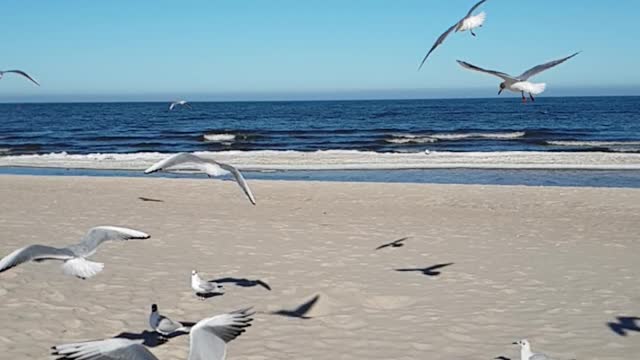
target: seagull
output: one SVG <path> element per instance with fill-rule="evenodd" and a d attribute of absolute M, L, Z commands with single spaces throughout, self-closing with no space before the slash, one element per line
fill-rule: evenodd
<path fill-rule="evenodd" d="M 376 248 L 375 250 L 378 250 L 383 249 L 389 247 L 394 247 L 392 248 L 400 247 L 404 246 L 404 241 L 408 239 L 408 237 L 404 237 L 404 238 L 399 239 L 389 243 L 384 244 Z"/>
<path fill-rule="evenodd" d="M 502 72 L 491 70 L 487 70 L 463 61 L 457 60 L 458 63 L 463 67 L 467 69 L 484 73 L 499 77 L 504 81 L 500 85 L 498 96 L 506 89 L 513 92 L 521 92 L 523 104 L 526 100 L 525 93 L 528 93 L 531 101 L 535 101 L 534 95 L 542 93 L 546 88 L 546 83 L 533 83 L 528 81 L 528 79 L 540 73 L 556 66 L 572 58 L 581 52 L 576 52 L 576 53 L 561 59 L 551 61 L 534 67 L 517 76 L 512 76 Z"/>
<path fill-rule="evenodd" d="M 424 275 L 429 276 L 438 276 L 442 273 L 438 271 L 435 270 L 440 269 L 454 264 L 452 263 L 442 263 L 444 264 L 439 264 L 424 268 L 416 268 L 394 269 L 399 272 L 422 272 Z"/>
<path fill-rule="evenodd" d="M 40 86 L 40 84 L 25 72 L 20 70 L 6 70 L 4 71 L 0 70 L 0 79 L 2 78 L 4 74 L 9 73 L 13 73 L 18 74 L 26 78 L 38 86 Z"/>
<path fill-rule="evenodd" d="M 530 343 L 525 339 L 513 342 L 514 345 L 519 345 L 521 348 L 521 360 L 553 360 L 548 356 L 541 353 L 533 353 L 531 350 Z"/>
<path fill-rule="evenodd" d="M 315 295 L 313 298 L 299 306 L 295 309 L 291 310 L 281 310 L 270 313 L 273 315 L 278 315 L 290 317 L 294 317 L 304 319 L 311 319 L 312 317 L 306 315 L 313 307 L 319 299 L 321 295 Z"/>
<path fill-rule="evenodd" d="M 214 296 L 224 294 L 223 286 L 214 282 L 210 282 L 204 281 L 200 278 L 196 270 L 192 270 L 191 281 L 191 286 L 197 296 L 203 299 Z"/>
<path fill-rule="evenodd" d="M 86 260 L 95 253 L 99 245 L 108 240 L 118 240 L 149 239 L 149 235 L 140 231 L 120 227 L 110 226 L 99 226 L 91 229 L 87 232 L 78 244 L 60 248 L 43 245 L 30 245 L 16 250 L 0 260 L 0 273 L 26 262 L 33 261 L 40 262 L 48 260 L 59 260 L 64 262 L 62 266 L 64 274 L 75 276 L 82 279 L 86 279 L 94 276 L 103 270 L 104 264 Z"/>
<path fill-rule="evenodd" d="M 253 312 L 249 309 L 245 309 L 204 319 L 194 325 L 190 331 L 190 342 L 188 360 L 224 360 L 226 356 L 226 344 L 241 335 L 251 324 Z M 132 340 L 121 338 L 113 338 L 104 340 L 58 345 L 52 347 L 52 355 L 59 356 L 58 360 L 155 360 L 159 360 L 143 344 L 144 340 Z"/>
<path fill-rule="evenodd" d="M 174 333 L 179 332 L 189 332 L 190 329 L 179 322 L 174 321 L 167 317 L 162 315 L 159 313 L 157 304 L 152 304 L 151 308 L 151 312 L 149 318 L 149 322 L 150 326 L 154 331 L 163 336 L 168 336 Z"/>
<path fill-rule="evenodd" d="M 176 101 L 172 102 L 169 106 L 169 109 L 170 111 L 174 109 L 177 105 L 184 106 L 190 109 L 191 109 L 191 107 L 188 103 L 188 102 L 184 100 L 179 100 L 181 101 Z"/>
<path fill-rule="evenodd" d="M 460 20 L 441 35 L 440 36 L 423 59 L 420 65 L 418 71 L 422 68 L 427 59 L 430 55 L 438 46 L 442 44 L 447 37 L 453 32 L 462 32 L 469 30 L 472 36 L 477 36 L 472 30 L 478 27 L 482 27 L 483 24 L 486 18 L 485 12 L 482 12 L 474 16 L 472 13 L 487 0 L 481 0 L 475 5 L 469 11 L 465 17 Z"/>
<path fill-rule="evenodd" d="M 176 166 L 188 164 L 207 174 L 210 177 L 215 177 L 231 173 L 250 201 L 254 206 L 256 203 L 255 199 L 246 181 L 238 169 L 228 164 L 218 162 L 214 160 L 204 159 L 195 155 L 187 153 L 178 153 L 169 157 L 154 164 L 143 172 L 149 174 L 154 172 L 166 170 Z"/>

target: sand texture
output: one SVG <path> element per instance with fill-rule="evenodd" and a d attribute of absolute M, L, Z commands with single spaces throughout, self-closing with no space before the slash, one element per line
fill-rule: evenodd
<path fill-rule="evenodd" d="M 178 179 L 0 176 L 0 257 L 32 242 L 60 246 L 75 243 L 91 226 L 110 224 L 129 227 L 151 233 L 151 240 L 104 244 L 92 259 L 106 264 L 103 272 L 86 281 L 63 275 L 59 262 L 29 263 L 0 274 L 0 359 L 47 359 L 50 345 L 109 337 L 128 332 L 130 337 L 148 330 L 149 304 L 157 303 L 163 313 L 177 320 L 196 321 L 204 317 L 253 305 L 258 312 L 253 327 L 229 345 L 228 359 L 392 359 L 396 360 L 520 358 L 511 342 L 527 337 L 536 351 L 542 351 L 558 359 L 636 359 L 640 350 L 640 320 L 617 317 L 640 317 L 640 190 L 614 189 L 251 181 L 258 205 L 251 206 L 235 183 L 229 181 Z M 272 291 L 246 280 L 238 286 L 225 282 L 226 295 L 202 301 L 193 296 L 189 283 L 192 268 L 207 279 L 230 278 L 264 281 Z M 188 335 L 150 349 L 160 359 L 187 359 Z M 318 294 L 317 303 L 301 318 L 270 314 L 282 310 L 292 310 Z M 409 236 L 403 247 L 374 250 L 380 244 Z M 137 197 L 159 199 L 163 202 L 141 201 Z M 424 271 L 395 271 L 428 268 Z"/>

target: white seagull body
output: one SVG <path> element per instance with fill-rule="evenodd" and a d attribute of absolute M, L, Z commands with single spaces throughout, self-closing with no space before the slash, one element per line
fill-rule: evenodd
<path fill-rule="evenodd" d="M 225 360 L 227 343 L 241 335 L 251 324 L 253 312 L 249 308 L 204 319 L 196 324 L 190 331 L 190 343 L 188 360 Z M 144 340 L 132 340 L 121 338 L 113 338 L 104 340 L 60 345 L 52 347 L 52 355 L 59 356 L 58 360 L 66 359 L 71 360 L 75 359 L 80 360 L 159 360 L 143 344 Z"/>
<path fill-rule="evenodd" d="M 176 101 L 172 102 L 169 106 L 169 110 L 173 110 L 176 106 L 180 105 L 181 106 L 185 106 L 189 108 L 191 108 L 191 107 L 188 103 L 188 102 L 184 100 L 179 100 L 181 101 Z"/>
<path fill-rule="evenodd" d="M 0 273 L 26 262 L 31 261 L 41 262 L 48 260 L 56 260 L 63 261 L 63 272 L 68 275 L 72 275 L 84 279 L 92 277 L 104 269 L 104 264 L 85 260 L 96 252 L 98 246 L 105 241 L 112 240 L 123 240 L 146 239 L 150 237 L 148 234 L 132 229 L 110 226 L 99 226 L 91 229 L 85 234 L 80 243 L 61 248 L 54 247 L 43 245 L 32 245 L 21 248 L 13 252 L 0 260 Z"/>
<path fill-rule="evenodd" d="M 149 324 L 152 329 L 156 332 L 164 336 L 168 336 L 174 333 L 179 332 L 188 332 L 189 328 L 180 323 L 160 314 L 157 305 L 153 304 L 151 308 L 151 312 L 149 318 Z"/>
<path fill-rule="evenodd" d="M 231 173 L 252 204 L 255 205 L 256 203 L 255 199 L 246 181 L 238 169 L 230 165 L 212 160 L 204 159 L 192 154 L 186 153 L 178 153 L 156 163 L 144 171 L 147 174 L 168 169 L 174 167 L 182 166 L 183 168 L 186 166 L 191 166 L 205 173 L 210 177 L 216 177 Z"/>
<path fill-rule="evenodd" d="M 26 78 L 38 86 L 40 86 L 40 84 L 25 72 L 20 70 L 6 70 L 4 71 L 0 70 L 0 79 L 2 78 L 4 74 L 10 73 L 14 73 L 22 76 Z"/>
<path fill-rule="evenodd" d="M 469 31 L 474 36 L 476 36 L 472 29 L 482 27 L 486 19 L 486 14 L 483 12 L 473 16 L 473 12 L 487 0 L 481 0 L 469 10 L 465 17 L 460 20 L 446 31 L 439 37 L 423 59 L 419 67 L 419 71 L 421 69 L 428 58 L 433 51 L 444 42 L 445 39 L 453 32 L 460 32 Z"/>
<path fill-rule="evenodd" d="M 551 61 L 534 67 L 517 76 L 512 76 L 502 72 L 484 69 L 464 61 L 456 60 L 463 67 L 467 69 L 480 72 L 501 78 L 503 81 L 500 85 L 500 89 L 498 94 L 501 94 L 505 89 L 516 93 L 521 93 L 523 102 L 526 102 L 525 93 L 528 93 L 532 101 L 535 101 L 534 95 L 544 92 L 546 88 L 546 83 L 534 83 L 527 80 L 540 73 L 556 66 L 570 59 L 579 54 L 577 51 L 576 53 L 561 59 Z"/>
<path fill-rule="evenodd" d="M 553 360 L 548 356 L 541 353 L 533 353 L 531 349 L 530 343 L 525 339 L 512 343 L 515 345 L 519 345 L 521 348 L 521 360 Z"/>
<path fill-rule="evenodd" d="M 199 276 L 197 271 L 193 269 L 191 279 L 191 286 L 197 296 L 201 297 L 205 297 L 207 295 L 211 295 L 224 294 L 223 286 L 214 282 L 203 281 Z"/>

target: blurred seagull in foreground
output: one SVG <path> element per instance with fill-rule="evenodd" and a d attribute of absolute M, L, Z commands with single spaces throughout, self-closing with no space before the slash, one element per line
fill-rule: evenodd
<path fill-rule="evenodd" d="M 418 70 L 420 70 L 430 55 L 438 46 L 442 44 L 447 37 L 453 32 L 463 32 L 469 30 L 472 36 L 477 36 L 472 30 L 482 26 L 486 18 L 485 12 L 482 12 L 474 16 L 473 12 L 487 0 L 481 0 L 475 5 L 469 11 L 465 17 L 460 20 L 441 35 L 440 36 L 423 59 L 420 65 Z"/>
<path fill-rule="evenodd" d="M 149 318 L 149 324 L 153 330 L 162 336 L 168 336 L 174 333 L 179 332 L 189 332 L 190 329 L 179 322 L 174 321 L 167 317 L 162 315 L 159 313 L 157 304 L 152 304 L 151 308 L 151 312 Z"/>
<path fill-rule="evenodd" d="M 205 298 L 224 294 L 223 286 L 217 283 L 208 281 L 203 281 L 199 276 L 197 270 L 192 270 L 191 282 L 191 286 L 197 296 L 202 299 L 206 299 Z"/>
<path fill-rule="evenodd" d="M 192 166 L 205 173 L 210 177 L 216 177 L 231 173 L 250 201 L 254 206 L 256 203 L 255 199 L 246 181 L 238 169 L 228 164 L 218 162 L 214 160 L 204 159 L 192 154 L 186 153 L 178 153 L 152 165 L 152 166 L 145 170 L 145 174 L 166 170 L 173 167 L 177 167 L 182 165 L 182 168 Z"/>
<path fill-rule="evenodd" d="M 188 103 L 188 102 L 184 100 L 179 100 L 181 101 L 176 101 L 172 102 L 169 106 L 169 110 L 173 110 L 176 106 L 181 105 L 179 106 L 184 106 L 190 109 L 191 109 L 191 107 Z"/>
<path fill-rule="evenodd" d="M 20 70 L 8 70 L 4 71 L 0 70 L 0 79 L 2 78 L 4 74 L 10 73 L 14 73 L 22 76 L 26 78 L 38 86 L 40 86 L 40 84 L 25 72 Z"/>
<path fill-rule="evenodd" d="M 534 67 L 517 76 L 512 76 L 502 72 L 484 69 L 466 62 L 458 60 L 457 61 L 461 66 L 467 69 L 484 73 L 498 77 L 504 81 L 500 85 L 498 96 L 506 89 L 512 92 L 521 93 L 523 103 L 527 102 L 526 101 L 525 93 L 528 93 L 531 101 L 535 101 L 533 95 L 537 95 L 545 91 L 546 87 L 546 83 L 533 83 L 528 81 L 528 79 L 538 74 L 554 67 L 572 58 L 581 52 L 576 52 L 576 53 L 561 59 L 551 61 Z"/>
<path fill-rule="evenodd" d="M 99 226 L 91 229 L 85 234 L 80 243 L 61 248 L 54 247 L 43 245 L 30 245 L 16 250 L 0 260 L 0 273 L 26 262 L 31 261 L 41 262 L 48 260 L 59 260 L 64 262 L 62 266 L 65 274 L 75 276 L 82 279 L 86 279 L 94 276 L 103 270 L 104 264 L 85 260 L 96 252 L 99 245 L 108 240 L 122 240 L 147 239 L 151 236 L 147 234 L 136 230 L 112 226 Z"/>
<path fill-rule="evenodd" d="M 190 331 L 190 342 L 188 360 L 222 360 L 226 358 L 227 343 L 241 335 L 251 324 L 253 312 L 249 309 L 245 309 L 204 319 L 195 324 Z M 59 345 L 52 347 L 52 355 L 59 356 L 57 360 L 159 360 L 143 344 L 144 340 L 132 340 L 121 338 L 112 338 L 104 340 Z"/>

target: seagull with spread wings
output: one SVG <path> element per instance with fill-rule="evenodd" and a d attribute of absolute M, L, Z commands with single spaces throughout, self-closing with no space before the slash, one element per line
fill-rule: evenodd
<path fill-rule="evenodd" d="M 191 109 L 191 107 L 186 100 L 180 100 L 179 101 L 175 101 L 169 104 L 169 111 L 173 110 L 178 105 L 186 107 L 190 109 Z"/>
<path fill-rule="evenodd" d="M 22 76 L 29 80 L 38 86 L 40 86 L 40 84 L 29 75 L 25 72 L 21 70 L 6 70 L 4 71 L 0 70 L 0 80 L 5 74 L 10 73 L 14 73 Z"/>
<path fill-rule="evenodd" d="M 483 26 L 486 18 L 486 13 L 482 12 L 473 16 L 473 12 L 487 0 L 481 0 L 471 8 L 464 18 L 460 20 L 441 35 L 440 36 L 423 59 L 419 67 L 419 71 L 421 69 L 428 58 L 435 49 L 442 44 L 447 37 L 453 32 L 459 32 L 470 31 L 471 35 L 476 36 L 473 29 Z"/>
<path fill-rule="evenodd" d="M 105 264 L 89 261 L 85 258 L 91 257 L 96 252 L 99 245 L 106 241 L 113 240 L 136 240 L 149 239 L 149 235 L 140 231 L 120 227 L 110 226 L 99 226 L 91 229 L 85 234 L 80 243 L 61 248 L 37 244 L 24 247 L 14 251 L 0 260 L 0 273 L 19 265 L 29 261 L 43 262 L 49 260 L 56 260 L 63 261 L 63 271 L 65 274 L 75 276 L 82 279 L 86 279 L 94 276 L 103 270 Z"/>
<path fill-rule="evenodd" d="M 517 76 L 512 76 L 505 73 L 493 70 L 487 70 L 464 61 L 457 61 L 461 66 L 467 69 L 480 72 L 498 77 L 504 81 L 500 83 L 499 96 L 505 89 L 512 92 L 521 93 L 523 104 L 526 100 L 525 93 L 528 93 L 531 101 L 535 101 L 534 95 L 542 93 L 546 88 L 546 83 L 534 83 L 527 80 L 538 74 L 563 63 L 579 54 L 581 52 L 577 52 L 561 59 L 551 61 L 534 67 Z"/>
<path fill-rule="evenodd" d="M 253 312 L 249 309 L 244 309 L 225 314 L 203 319 L 194 325 L 189 332 L 190 342 L 188 360 L 222 360 L 226 358 L 227 344 L 242 334 L 251 324 Z M 143 344 L 144 340 L 132 340 L 121 338 L 113 338 L 104 340 L 60 345 L 52 347 L 52 355 L 59 356 L 56 360 L 159 360 Z"/>

